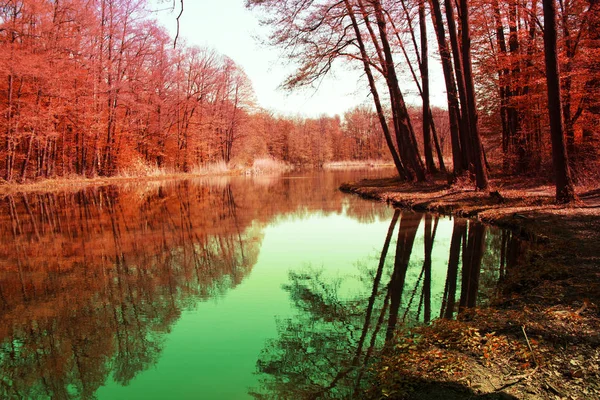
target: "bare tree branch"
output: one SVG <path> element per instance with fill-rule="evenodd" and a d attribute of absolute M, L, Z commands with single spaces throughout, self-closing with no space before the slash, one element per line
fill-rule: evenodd
<path fill-rule="evenodd" d="M 176 33 L 174 40 L 173 47 L 176 48 L 176 46 L 180 31 L 180 19 L 183 13 L 184 9 L 184 1 L 182 0 L 180 0 L 181 8 L 179 13 L 176 19 L 177 24 L 177 28 Z M 173 0 L 173 10 L 175 7 L 175 0 Z"/>

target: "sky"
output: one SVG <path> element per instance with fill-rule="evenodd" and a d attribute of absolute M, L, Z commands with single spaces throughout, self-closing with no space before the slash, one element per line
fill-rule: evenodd
<path fill-rule="evenodd" d="M 250 11 L 244 7 L 245 0 L 185 0 L 184 11 L 180 21 L 180 30 L 178 43 L 212 48 L 229 57 L 242 67 L 252 82 L 259 106 L 287 116 L 301 115 L 309 117 L 341 115 L 346 111 L 362 103 L 371 105 L 366 79 L 362 77 L 360 71 L 341 64 L 314 89 L 305 89 L 290 93 L 278 87 L 292 70 L 278 49 L 262 44 L 259 38 L 265 38 L 267 30 L 259 25 L 257 11 Z M 176 30 L 176 17 L 181 9 L 178 0 L 175 11 L 167 10 L 156 13 L 156 17 L 174 38 Z M 172 7 L 172 1 L 162 0 L 154 0 L 150 2 L 156 9 Z"/>

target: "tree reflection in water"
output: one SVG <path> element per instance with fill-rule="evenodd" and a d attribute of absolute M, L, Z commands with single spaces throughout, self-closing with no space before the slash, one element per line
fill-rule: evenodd
<path fill-rule="evenodd" d="M 334 399 L 359 398 L 369 384 L 370 366 L 388 345 L 393 345 L 395 332 L 400 328 L 408 328 L 417 324 L 427 324 L 434 318 L 452 318 L 467 308 L 483 304 L 491 299 L 499 281 L 508 274 L 518 255 L 518 239 L 509 233 L 487 227 L 479 222 L 460 219 L 450 219 L 395 210 L 378 262 L 363 271 L 362 289 L 351 292 L 341 290 L 343 278 L 336 280 L 326 279 L 319 270 L 310 269 L 289 274 L 289 283 L 284 286 L 297 312 L 294 317 L 278 320 L 278 337 L 267 342 L 257 362 L 257 371 L 260 376 L 260 386 L 250 393 L 257 399 Z M 436 235 L 443 226 L 450 233 L 447 243 L 440 242 L 436 248 Z M 414 247 L 415 243 L 423 241 L 423 258 Z M 390 256 L 389 247 L 394 245 L 396 254 Z M 398 225 L 395 244 L 392 238 Z"/>
<path fill-rule="evenodd" d="M 220 203 L 212 204 L 222 210 L 224 229 L 208 234 L 196 228 L 191 213 L 191 194 L 185 184 L 168 193 L 159 188 L 155 198 L 148 198 L 140 205 L 138 214 L 121 201 L 117 192 L 109 188 L 78 193 L 74 197 L 38 196 L 31 205 L 27 195 L 21 198 L 26 214 L 17 212 L 17 201 L 8 197 L 12 236 L 12 248 L 6 250 L 0 282 L 1 293 L 0 308 L 3 323 L 0 329 L 0 398 L 90 398 L 110 373 L 116 382 L 126 385 L 141 371 L 156 363 L 163 346 L 164 335 L 179 317 L 182 310 L 193 305 L 195 301 L 219 295 L 240 283 L 256 261 L 262 233 L 255 230 L 236 230 L 235 203 L 229 187 L 223 189 Z M 69 207 L 60 207 L 60 201 L 70 202 Z M 178 207 L 176 215 L 171 207 Z"/>
<path fill-rule="evenodd" d="M 0 199 L 0 398 L 91 398 L 109 377 L 119 384 L 127 385 L 141 372 L 156 364 L 164 345 L 165 336 L 180 317 L 183 310 L 191 309 L 200 301 L 221 296 L 238 285 L 248 276 L 257 260 L 263 236 L 264 225 L 281 215 L 302 215 L 310 211 L 340 214 L 345 206 L 350 217 L 363 221 L 379 218 L 386 210 L 378 205 L 355 206 L 360 200 L 342 194 L 334 189 L 340 183 L 330 174 L 311 179 L 275 180 L 261 183 L 261 190 L 256 190 L 258 183 L 227 179 L 199 184 L 188 181 L 128 188 L 111 186 L 92 188 L 72 193 L 51 193 L 10 195 Z"/>

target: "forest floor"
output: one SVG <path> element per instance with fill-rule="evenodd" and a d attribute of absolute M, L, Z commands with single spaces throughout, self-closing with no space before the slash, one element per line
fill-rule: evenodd
<path fill-rule="evenodd" d="M 511 229 L 528 242 L 527 251 L 520 264 L 501 284 L 498 296 L 489 307 L 471 310 L 463 314 L 458 321 L 440 320 L 420 329 L 417 338 L 398 332 L 398 343 L 375 370 L 379 386 L 373 394 L 376 398 L 448 399 L 476 398 L 495 399 L 600 399 L 600 188 L 578 188 L 579 201 L 572 205 L 564 206 L 554 204 L 554 187 L 538 182 L 502 177 L 491 181 L 492 193 L 467 189 L 465 184 L 450 187 L 440 180 L 417 185 L 392 179 L 368 180 L 342 186 L 341 190 L 357 194 L 363 197 L 388 202 L 396 207 L 476 218 L 494 225 Z"/>

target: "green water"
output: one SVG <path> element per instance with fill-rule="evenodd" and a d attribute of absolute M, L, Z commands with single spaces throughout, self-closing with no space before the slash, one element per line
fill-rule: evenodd
<path fill-rule="evenodd" d="M 355 398 L 368 382 L 366 368 L 375 358 L 393 326 L 421 324 L 442 316 L 452 316 L 463 307 L 485 303 L 509 269 L 506 254 L 513 242 L 507 233 L 483 228 L 477 237 L 473 224 L 439 217 L 397 212 L 384 205 L 337 192 L 338 184 L 365 176 L 389 175 L 389 171 L 332 172 L 282 177 L 234 178 L 96 188 L 78 192 L 5 197 L 2 202 L 0 277 L 0 398 L 199 399 L 290 398 Z M 461 260 L 479 236 L 485 246 L 474 273 L 461 265 L 449 268 L 450 240 L 457 230 L 464 228 Z M 390 229 L 390 242 L 383 264 L 379 260 Z M 428 251 L 425 229 L 435 235 Z M 404 251 L 408 264 L 399 262 Z"/>
<path fill-rule="evenodd" d="M 225 398 L 234 399 L 247 397 L 248 388 L 256 384 L 255 367 L 257 357 L 268 338 L 276 337 L 275 317 L 288 316 L 293 313 L 287 294 L 281 287 L 287 281 L 288 271 L 301 269 L 306 265 L 322 266 L 332 275 L 349 273 L 356 261 L 373 254 L 383 241 L 387 227 L 387 221 L 378 220 L 368 224 L 362 224 L 342 214 L 326 216 L 320 215 L 298 219 L 290 218 L 265 227 L 259 256 L 250 275 L 238 286 L 226 295 L 197 304 L 194 309 L 183 313 L 168 335 L 159 363 L 154 367 L 140 375 L 134 382 L 124 387 L 112 381 L 98 391 L 98 397 L 107 399 L 156 398 L 199 398 L 214 399 Z"/>

